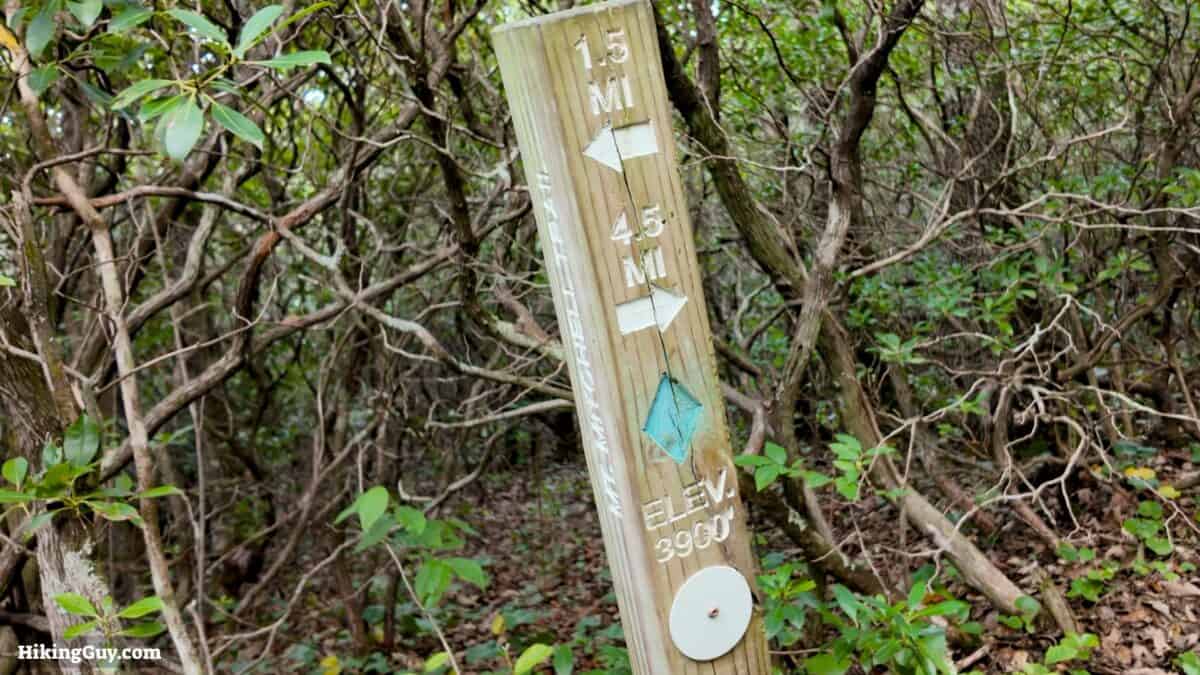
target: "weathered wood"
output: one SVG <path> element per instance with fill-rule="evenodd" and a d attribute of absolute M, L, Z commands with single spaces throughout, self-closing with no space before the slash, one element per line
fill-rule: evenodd
<path fill-rule="evenodd" d="M 518 139 L 573 385 L 583 440 L 633 668 L 639 675 L 762 674 L 771 669 L 757 607 L 743 637 L 724 655 L 702 662 L 684 655 L 671 633 L 671 611 L 680 587 L 699 572 L 716 584 L 740 579 L 707 568 L 735 568 L 752 587 L 755 568 L 734 466 L 688 209 L 678 173 L 674 139 L 651 8 L 644 0 L 618 0 L 504 25 L 492 34 Z M 695 634 L 711 636 L 714 644 L 741 627 L 706 609 Z M 688 408 L 699 403 L 698 423 L 689 439 Z"/>

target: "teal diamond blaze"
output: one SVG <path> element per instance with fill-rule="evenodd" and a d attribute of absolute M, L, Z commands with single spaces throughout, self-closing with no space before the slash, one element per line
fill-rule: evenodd
<path fill-rule="evenodd" d="M 703 406 L 680 384 L 664 374 L 660 381 L 643 430 L 648 435 L 677 463 L 681 464 L 686 460 L 691 441 L 700 420 Z"/>

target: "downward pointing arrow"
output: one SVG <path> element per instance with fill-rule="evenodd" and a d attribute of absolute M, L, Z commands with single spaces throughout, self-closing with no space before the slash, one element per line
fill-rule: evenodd
<path fill-rule="evenodd" d="M 657 325 L 660 331 L 665 331 L 687 302 L 688 298 L 657 287 L 652 287 L 652 295 L 616 305 L 618 328 L 623 336 Z"/>
<path fill-rule="evenodd" d="M 658 153 L 657 141 L 652 121 L 647 121 L 615 129 L 606 124 L 584 150 L 584 154 L 618 172 L 623 172 L 622 162 L 629 159 Z"/>

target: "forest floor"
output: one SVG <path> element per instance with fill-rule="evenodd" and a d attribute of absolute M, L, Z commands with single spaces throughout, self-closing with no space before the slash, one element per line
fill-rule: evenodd
<path fill-rule="evenodd" d="M 479 531 L 479 538 L 469 538 L 464 554 L 484 560 L 491 579 L 486 591 L 457 583 L 436 615 L 465 672 L 482 673 L 505 671 L 505 644 L 512 660 L 530 643 L 569 645 L 574 655 L 575 673 L 595 669 L 611 673 L 624 673 L 621 631 L 589 485 L 582 466 L 553 465 L 546 468 L 539 485 L 525 472 L 492 474 L 458 496 L 444 514 L 461 518 Z M 1096 634 L 1100 643 L 1086 663 L 1072 661 L 1071 668 L 1086 667 L 1089 672 L 1146 675 L 1181 672 L 1172 660 L 1200 643 L 1200 582 L 1196 522 L 1198 504 L 1194 494 L 1153 500 L 1168 507 L 1159 517 L 1162 533 L 1170 532 L 1171 551 L 1166 556 L 1153 553 L 1127 529 L 1129 519 L 1152 520 L 1155 509 L 1141 506 L 1147 492 L 1139 494 L 1090 477 L 1091 468 L 1068 486 L 1073 496 L 1075 526 L 1058 490 L 1046 490 L 1043 515 L 1072 546 L 1070 561 L 1053 551 L 1016 518 L 1000 517 L 1001 529 L 989 539 L 973 531 L 974 538 L 1007 575 L 1026 591 L 1051 583 L 1066 596 L 1082 632 Z M 929 558 L 905 554 L 929 549 L 914 529 L 895 526 L 900 517 L 883 498 L 867 497 L 854 504 L 830 504 L 829 515 L 845 552 L 857 556 L 867 554 L 886 581 L 900 584 Z M 1048 620 L 1026 630 L 1009 628 L 982 596 L 952 581 L 949 588 L 972 605 L 971 619 L 984 626 L 981 637 L 953 648 L 962 669 L 993 673 L 1019 672 L 1028 664 L 1037 664 L 1062 635 Z M 416 623 L 393 657 L 419 671 L 424 659 L 441 648 Z M 1168 484 L 1170 476 L 1197 469 L 1191 456 L 1167 454 L 1142 463 Z M 798 555 L 790 542 L 750 513 L 757 532 L 769 533 L 762 551 Z M 987 467 L 955 468 L 955 476 L 970 489 L 982 484 Z M 498 631 L 497 615 L 503 615 L 503 630 Z"/>

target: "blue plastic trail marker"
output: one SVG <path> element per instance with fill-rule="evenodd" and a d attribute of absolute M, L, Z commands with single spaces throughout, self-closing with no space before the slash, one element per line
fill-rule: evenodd
<path fill-rule="evenodd" d="M 660 448 L 679 465 L 686 461 L 692 439 L 702 416 L 703 406 L 680 384 L 664 373 L 661 378 L 643 430 Z"/>

